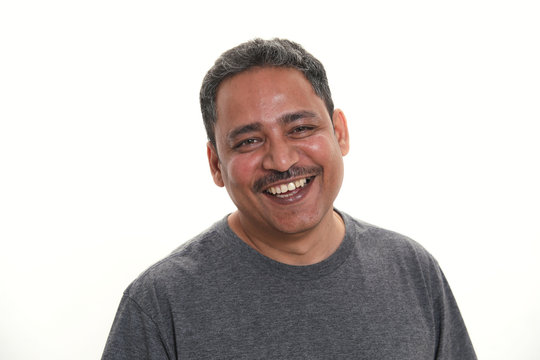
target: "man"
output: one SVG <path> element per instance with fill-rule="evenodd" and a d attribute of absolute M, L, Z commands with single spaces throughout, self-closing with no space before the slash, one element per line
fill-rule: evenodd
<path fill-rule="evenodd" d="M 267 41 L 258 39 L 240 45 L 224 53 L 206 75 L 201 90 L 201 107 L 209 141 L 207 149 L 210 168 L 215 184 L 226 188 L 237 210 L 145 272 L 126 289 L 103 355 L 103 359 L 474 359 L 475 354 L 455 301 L 436 261 L 418 244 L 398 234 L 359 221 L 332 207 L 343 179 L 343 157 L 348 152 L 349 142 L 346 118 L 341 110 L 335 110 L 322 64 L 296 43 L 278 39 Z"/>

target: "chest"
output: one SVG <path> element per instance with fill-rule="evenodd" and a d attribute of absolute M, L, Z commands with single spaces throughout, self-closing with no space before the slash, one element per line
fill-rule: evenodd
<path fill-rule="evenodd" d="M 201 287 L 204 291 L 193 290 L 190 296 L 173 316 L 176 325 L 175 343 L 180 358 L 221 358 L 326 359 L 330 358 L 381 359 L 432 359 L 436 345 L 434 324 L 424 300 L 417 290 L 406 286 L 397 289 L 389 283 L 350 278 L 346 279 L 328 279 L 318 282 L 293 282 L 270 278 L 260 282 L 252 280 L 246 283 L 241 280 Z"/>

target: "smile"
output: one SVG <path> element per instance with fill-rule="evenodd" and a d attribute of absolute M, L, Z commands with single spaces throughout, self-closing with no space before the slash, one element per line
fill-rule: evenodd
<path fill-rule="evenodd" d="M 295 181 L 279 185 L 272 186 L 264 191 L 280 198 L 285 198 L 292 195 L 292 192 L 295 190 L 303 187 L 311 181 L 313 177 L 305 178 L 295 180 Z"/>

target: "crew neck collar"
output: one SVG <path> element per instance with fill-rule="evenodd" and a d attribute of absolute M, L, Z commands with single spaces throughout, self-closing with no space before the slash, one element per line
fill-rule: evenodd
<path fill-rule="evenodd" d="M 300 280 L 313 280 L 327 275 L 333 272 L 343 264 L 350 254 L 354 246 L 355 228 L 351 218 L 346 214 L 334 209 L 343 220 L 345 225 L 345 236 L 338 248 L 329 257 L 322 261 L 311 265 L 289 265 L 272 259 L 262 254 L 241 240 L 230 227 L 227 220 L 228 216 L 221 220 L 220 226 L 227 238 L 232 239 L 233 244 L 242 255 L 242 258 L 250 262 L 264 272 L 277 276 L 289 279 Z"/>

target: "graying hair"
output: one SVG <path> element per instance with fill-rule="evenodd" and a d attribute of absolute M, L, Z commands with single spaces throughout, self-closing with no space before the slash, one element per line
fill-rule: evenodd
<path fill-rule="evenodd" d="M 215 132 L 215 125 L 217 120 L 216 99 L 218 88 L 223 80 L 254 67 L 261 66 L 294 68 L 301 71 L 312 86 L 316 94 L 323 100 L 331 118 L 334 110 L 331 94 L 325 70 L 321 62 L 308 52 L 300 45 L 294 42 L 284 39 L 263 40 L 258 38 L 241 44 L 223 53 L 204 77 L 200 92 L 200 102 L 202 115 L 208 139 L 216 147 Z"/>

